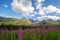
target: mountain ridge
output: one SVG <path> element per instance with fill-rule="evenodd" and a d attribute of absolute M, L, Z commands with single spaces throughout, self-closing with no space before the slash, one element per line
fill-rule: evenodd
<path fill-rule="evenodd" d="M 56 23 L 60 24 L 60 20 L 55 21 L 51 19 L 44 19 L 40 21 L 41 20 L 36 20 L 24 18 L 17 19 L 13 18 L 10 18 L 0 17 L 0 23 L 3 22 L 7 23 L 8 25 L 8 23 L 11 24 L 24 25 L 22 24 L 27 25 L 31 25 L 33 22 L 35 26 L 36 24 L 39 25 L 43 23 L 43 22 Z"/>

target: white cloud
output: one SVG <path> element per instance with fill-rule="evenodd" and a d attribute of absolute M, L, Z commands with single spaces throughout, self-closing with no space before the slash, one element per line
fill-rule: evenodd
<path fill-rule="evenodd" d="M 58 12 L 60 9 L 52 5 L 47 6 L 49 7 L 44 7 L 44 9 L 46 12 L 47 13 Z"/>
<path fill-rule="evenodd" d="M 44 20 L 48 19 L 51 19 L 55 21 L 59 19 L 60 19 L 58 16 L 40 16 L 42 17 L 37 17 L 38 21 L 39 19 L 40 21 L 46 19 Z"/>
<path fill-rule="evenodd" d="M 56 13 L 60 14 L 60 8 Z"/>
<path fill-rule="evenodd" d="M 45 16 L 46 14 L 56 12 L 54 13 L 59 14 L 60 13 L 60 9 L 52 5 L 47 5 L 49 6 L 45 7 L 42 6 L 45 0 L 36 0 L 36 4 L 35 2 L 36 6 L 36 9 L 38 9 L 38 12 L 34 11 L 35 10 L 33 6 L 32 8 L 32 0 L 13 0 L 13 2 L 11 4 L 12 8 L 15 12 L 20 13 L 25 16 L 28 16 L 33 17 L 37 14 L 42 16 L 41 17 L 37 17 L 37 19 L 42 19 L 40 20 L 48 18 L 49 20 L 49 18 L 55 20 L 59 19 L 59 17 L 55 16 Z"/>
<path fill-rule="evenodd" d="M 43 4 L 42 3 L 46 0 L 37 0 L 37 1 L 36 5 L 37 3 L 36 9 L 41 9 L 41 8 Z"/>
<path fill-rule="evenodd" d="M 45 1 L 46 0 L 37 0 L 38 3 L 41 3 Z"/>
<path fill-rule="evenodd" d="M 39 14 L 36 12 L 34 12 L 34 14 Z"/>
<path fill-rule="evenodd" d="M 60 19 L 60 17 L 56 16 L 47 16 L 46 14 L 52 13 L 55 12 L 56 14 L 60 13 L 60 9 L 52 5 L 50 5 L 46 7 L 41 7 L 38 12 L 39 15 L 43 15 L 39 17 L 36 18 L 41 21 L 41 20 L 46 19 L 44 20 L 49 19 L 53 19 L 55 21 L 59 19 Z"/>
<path fill-rule="evenodd" d="M 20 1 L 16 0 L 13 0 L 13 2 L 11 4 L 13 10 L 19 13 L 23 13 L 21 14 L 25 16 L 28 15 L 29 13 L 33 13 L 34 9 L 34 7 L 32 7 L 32 3 L 31 0 L 18 0 Z"/>
<path fill-rule="evenodd" d="M 34 14 L 29 15 L 32 17 L 33 17 L 36 15 Z"/>
<path fill-rule="evenodd" d="M 43 16 L 44 15 L 47 13 L 43 12 L 45 11 L 41 9 L 38 13 Z"/>
<path fill-rule="evenodd" d="M 40 15 L 45 15 L 46 14 L 45 11 L 44 11 L 42 6 L 44 1 L 46 0 L 37 0 L 37 4 L 36 9 L 38 9 L 38 12 L 36 12 Z"/>
<path fill-rule="evenodd" d="M 7 8 L 9 6 L 5 4 L 6 5 L 2 5 Z"/>
<path fill-rule="evenodd" d="M 41 7 L 38 12 L 38 14 L 43 16 L 50 13 L 54 13 L 59 14 L 60 13 L 60 9 L 52 5 L 50 5 L 46 7 Z"/>

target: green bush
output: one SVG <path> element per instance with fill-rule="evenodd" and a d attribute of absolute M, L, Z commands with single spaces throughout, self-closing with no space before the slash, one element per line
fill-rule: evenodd
<path fill-rule="evenodd" d="M 0 28 L 5 29 L 10 29 L 8 30 L 12 29 L 16 30 L 20 27 L 18 25 L 6 24 L 2 23 L 0 26 Z"/>

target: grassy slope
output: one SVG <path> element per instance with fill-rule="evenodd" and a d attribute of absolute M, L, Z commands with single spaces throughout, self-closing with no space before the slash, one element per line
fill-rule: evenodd
<path fill-rule="evenodd" d="M 27 19 L 23 18 L 15 22 L 15 24 L 20 25 L 24 25 L 28 26 L 32 24 L 32 22 Z"/>

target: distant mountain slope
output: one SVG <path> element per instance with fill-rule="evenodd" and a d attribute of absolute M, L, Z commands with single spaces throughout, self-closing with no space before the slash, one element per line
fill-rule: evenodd
<path fill-rule="evenodd" d="M 32 24 L 33 23 L 29 20 L 25 18 L 21 18 L 21 19 L 15 22 L 14 24 L 20 25 L 24 25 L 28 26 Z"/>
<path fill-rule="evenodd" d="M 20 19 L 12 18 L 0 17 L 0 25 L 1 23 L 8 24 L 13 24 L 14 22 L 19 20 Z"/>
<path fill-rule="evenodd" d="M 0 17 L 0 22 L 5 22 L 14 21 L 18 19 L 12 18 Z"/>
<path fill-rule="evenodd" d="M 14 18 L 10 18 L 0 17 L 0 24 L 3 23 L 7 24 L 20 25 L 27 25 L 28 26 L 32 24 L 33 22 L 35 26 L 36 25 L 40 25 L 45 22 L 47 23 L 48 22 L 50 24 L 54 24 L 55 23 L 60 24 L 60 20 L 55 21 L 51 19 L 44 19 L 40 21 L 41 20 L 36 20 L 23 18 L 19 19 Z"/>

